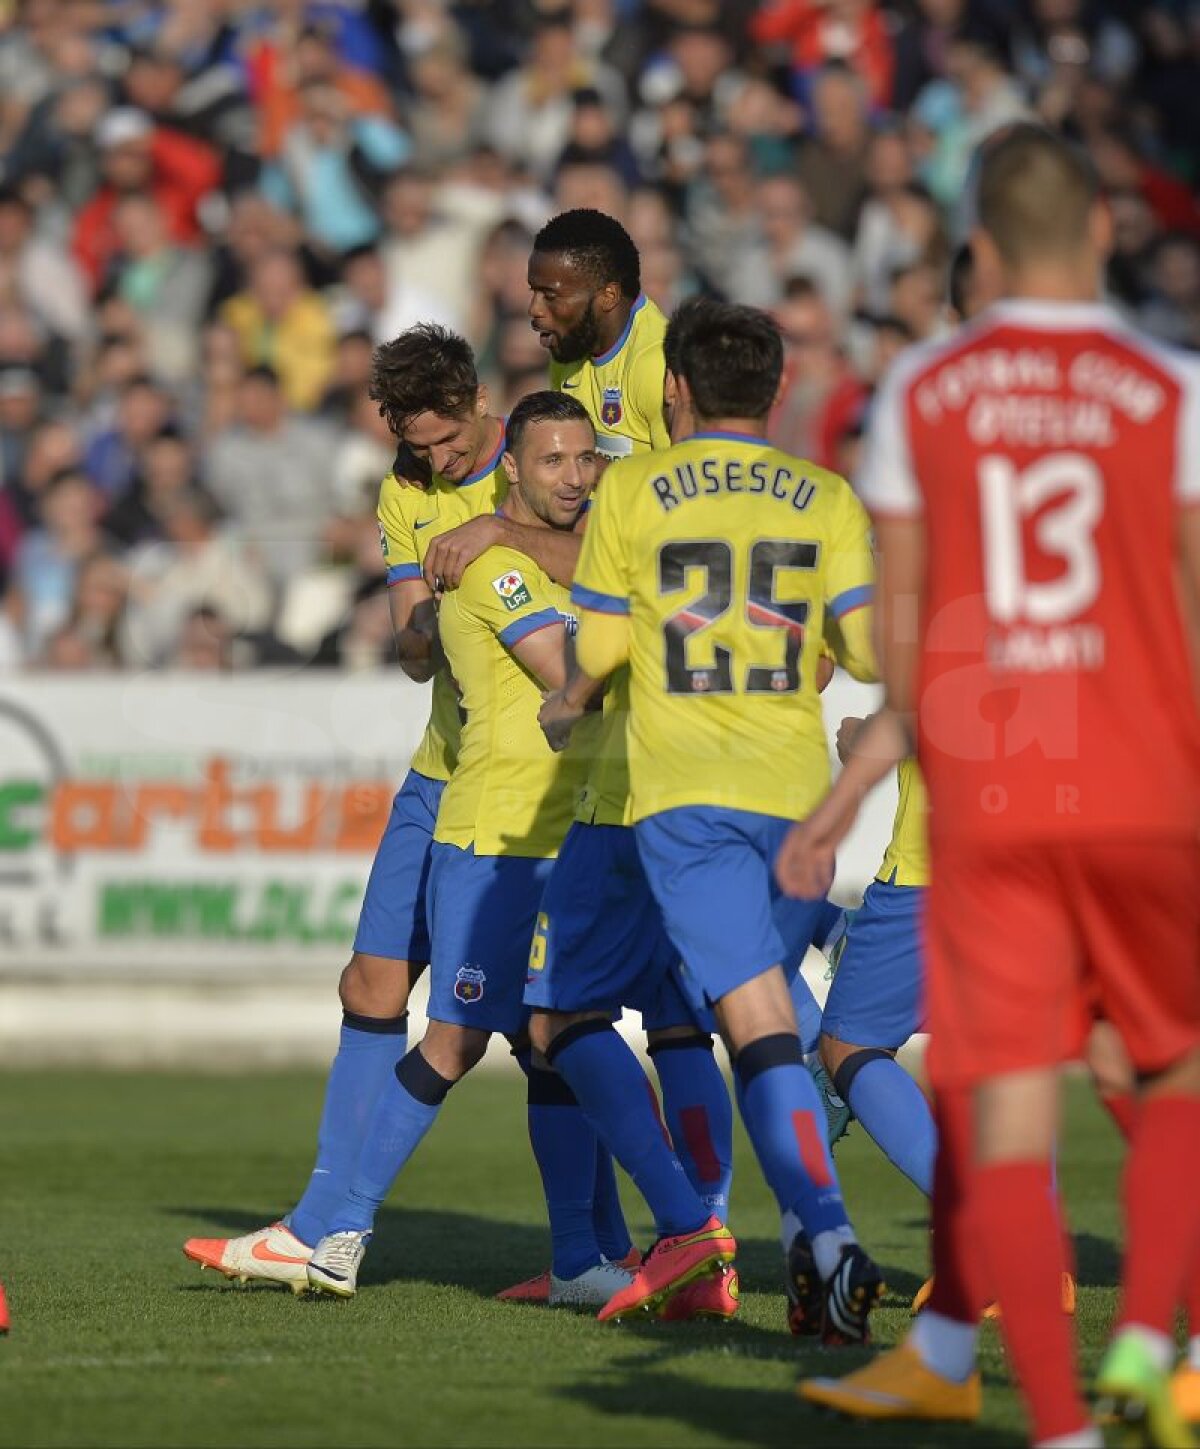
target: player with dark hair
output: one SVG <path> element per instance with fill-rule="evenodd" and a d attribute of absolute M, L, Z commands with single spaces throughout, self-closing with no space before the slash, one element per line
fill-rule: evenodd
<path fill-rule="evenodd" d="M 1200 378 L 1193 363 L 1144 340 L 1097 301 L 1112 229 L 1089 167 L 1064 141 L 1024 124 L 983 149 L 972 249 L 982 291 L 1002 298 L 964 335 L 911 353 L 887 381 L 877 405 L 862 490 L 874 509 L 881 556 L 880 622 L 889 709 L 873 728 L 892 735 L 887 750 L 872 741 L 836 809 L 821 808 L 788 846 L 820 879 L 853 814 L 853 792 L 915 736 L 931 802 L 931 882 L 926 919 L 930 1058 L 940 1136 L 934 1195 L 934 1285 L 922 1344 L 906 1343 L 841 1385 L 819 1380 L 804 1386 L 805 1397 L 842 1408 L 849 1398 L 905 1399 L 921 1375 L 951 1380 L 974 1367 L 974 1335 L 983 1295 L 994 1292 L 1037 1442 L 1100 1443 L 1077 1387 L 1070 1321 L 1061 1313 L 1062 1231 L 1049 1178 L 1058 1120 L 1058 1065 L 1079 1053 L 1097 1005 L 1121 1035 L 1140 1082 L 1125 1181 L 1127 1247 L 1118 1328 L 1097 1380 L 1099 1396 L 1153 1445 L 1189 1442 L 1170 1395 L 1174 1313 L 1200 1255 L 1200 1160 L 1178 1144 L 1200 1140 L 1200 849 L 1200 507 Z"/>
<path fill-rule="evenodd" d="M 681 979 L 698 1010 L 712 1009 L 735 1063 L 742 1113 L 763 1170 L 781 1206 L 794 1212 L 808 1235 L 810 1253 L 803 1331 L 821 1333 L 827 1343 L 863 1342 L 883 1281 L 849 1225 L 825 1135 L 825 1114 L 805 1066 L 785 971 L 810 942 L 825 902 L 788 902 L 774 885 L 770 867 L 781 835 L 828 785 L 828 758 L 816 686 L 825 615 L 838 619 L 841 661 L 862 678 L 872 674 L 868 633 L 873 572 L 866 516 L 844 480 L 771 448 L 763 434 L 782 370 L 782 342 L 771 319 L 751 309 L 707 303 L 690 315 L 673 387 L 698 429 L 665 454 L 627 460 L 611 470 L 598 494 L 572 593 L 581 609 L 579 672 L 543 712 L 543 722 L 562 728 L 578 715 L 595 684 L 628 661 L 632 669 L 629 751 L 633 818 L 641 861 L 682 964 Z M 546 1056 L 570 1085 L 616 1157 L 636 1175 L 644 1166 L 648 1108 L 641 1069 L 600 1011 L 549 1018 Z M 656 1182 L 655 1210 L 660 1236 L 629 1288 L 616 1295 L 600 1316 L 612 1318 L 664 1302 L 695 1273 L 711 1228 L 685 1193 L 671 1195 L 665 1178 Z"/>
<path fill-rule="evenodd" d="M 331 1213 L 307 1268 L 310 1285 L 339 1296 L 351 1297 L 379 1205 L 436 1118 L 447 1093 L 482 1059 L 492 1033 L 521 1036 L 527 1016 L 522 1000 L 529 945 L 542 892 L 587 770 L 588 741 L 572 757 L 555 757 L 537 731 L 537 714 L 543 691 L 560 687 L 567 668 L 567 639 L 574 626 L 567 593 L 526 553 L 502 546 L 488 549 L 465 570 L 458 587 L 442 596 L 437 636 L 459 690 L 464 715 L 458 764 L 441 798 L 427 878 L 432 931 L 429 1025 L 423 1041 L 405 1056 L 378 1094 L 349 1188 Z M 500 511 L 527 531 L 571 533 L 587 503 L 598 471 L 593 425 L 581 405 L 556 393 L 540 391 L 522 400 L 511 416 L 502 460 L 510 485 Z M 601 1302 L 630 1275 L 605 1259 L 561 1286 L 563 1300 Z"/>
<path fill-rule="evenodd" d="M 551 356 L 551 385 L 575 394 L 597 421 L 597 447 L 606 458 L 625 457 L 636 451 L 667 447 L 670 442 L 663 413 L 662 343 L 667 321 L 656 305 L 640 291 L 640 266 L 637 248 L 619 222 L 601 212 L 583 209 L 561 213 L 546 224 L 535 239 L 528 270 L 531 324 Z"/>
<path fill-rule="evenodd" d="M 463 338 L 438 326 L 417 325 L 375 350 L 371 378 L 372 394 L 400 440 L 406 479 L 421 469 L 430 475 L 426 488 L 400 482 L 393 471 L 381 485 L 378 514 L 393 622 L 402 669 L 417 682 L 434 681 L 430 720 L 397 796 L 369 876 L 352 955 L 338 985 L 343 1014 L 339 1048 L 329 1075 L 313 1174 L 300 1202 L 281 1222 L 232 1239 L 189 1239 L 184 1254 L 230 1278 L 288 1283 L 297 1293 L 308 1288 L 306 1264 L 334 1206 L 342 1200 L 363 1143 L 374 1103 L 407 1046 L 408 994 L 431 956 L 425 897 L 433 832 L 441 797 L 457 761 L 460 729 L 459 700 L 441 654 L 433 594 L 422 575 L 423 552 L 442 532 L 481 513 L 493 514 L 509 487 L 503 464 L 504 423 L 489 412 L 487 389 L 478 383 L 472 351 Z M 568 546 L 564 555 L 558 532 L 506 519 L 512 538 L 549 573 L 569 581 L 578 549 Z"/>

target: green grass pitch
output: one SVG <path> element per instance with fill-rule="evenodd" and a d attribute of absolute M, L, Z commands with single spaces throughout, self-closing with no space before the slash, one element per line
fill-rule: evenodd
<path fill-rule="evenodd" d="M 809 1413 L 790 1393 L 799 1372 L 836 1372 L 862 1362 L 862 1353 L 800 1349 L 784 1330 L 776 1214 L 740 1129 L 732 1224 L 741 1242 L 742 1312 L 734 1324 L 603 1326 L 584 1313 L 497 1304 L 495 1291 L 546 1266 L 549 1245 L 524 1124 L 523 1084 L 513 1076 L 481 1073 L 458 1089 L 382 1215 L 357 1300 L 295 1299 L 285 1288 L 237 1289 L 181 1257 L 184 1237 L 247 1231 L 286 1209 L 307 1176 L 322 1088 L 318 1074 L 232 1077 L 10 1073 L 0 1078 L 0 1273 L 8 1288 L 14 1332 L 0 1343 L 0 1445 L 244 1446 L 502 1445 L 527 1446 L 993 1444 L 1018 1442 L 1021 1422 L 994 1327 L 984 1334 L 985 1419 L 975 1428 L 858 1427 Z M 1074 1086 L 1062 1170 L 1080 1264 L 1079 1326 L 1086 1372 L 1096 1363 L 1115 1300 L 1119 1140 L 1081 1086 Z M 878 1342 L 890 1344 L 903 1334 L 926 1256 L 924 1204 L 856 1127 L 837 1152 L 848 1201 L 864 1241 L 885 1267 L 891 1291 L 876 1319 Z M 643 1245 L 650 1235 L 646 1213 L 632 1192 L 626 1198 L 631 1224 Z"/>

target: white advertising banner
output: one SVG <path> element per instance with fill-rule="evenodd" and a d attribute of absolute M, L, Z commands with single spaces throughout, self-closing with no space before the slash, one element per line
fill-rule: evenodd
<path fill-rule="evenodd" d="M 163 980 L 250 979 L 260 981 L 336 971 L 350 949 L 366 876 L 395 791 L 425 725 L 429 692 L 394 671 L 384 675 L 272 675 L 27 676 L 0 683 L 0 975 L 126 974 Z M 888 836 L 896 792 L 879 790 L 841 856 L 836 896 L 853 901 L 874 873 Z M 844 714 L 868 713 L 876 693 L 839 675 L 823 699 L 831 734 Z"/>

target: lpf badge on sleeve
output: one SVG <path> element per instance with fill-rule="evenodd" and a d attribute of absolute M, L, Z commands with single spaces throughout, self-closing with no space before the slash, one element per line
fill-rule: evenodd
<path fill-rule="evenodd" d="M 603 391 L 601 408 L 600 413 L 602 422 L 607 426 L 615 426 L 620 423 L 623 417 L 623 410 L 621 390 L 617 387 L 605 387 Z"/>
<path fill-rule="evenodd" d="M 514 570 L 492 581 L 492 586 L 509 611 L 515 611 L 532 602 L 531 595 L 520 571 Z"/>

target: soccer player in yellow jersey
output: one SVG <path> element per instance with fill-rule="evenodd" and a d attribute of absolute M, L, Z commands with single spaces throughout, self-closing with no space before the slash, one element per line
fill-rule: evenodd
<path fill-rule="evenodd" d="M 308 1264 L 309 1282 L 320 1290 L 351 1297 L 378 1206 L 433 1122 L 448 1091 L 482 1058 L 492 1032 L 517 1037 L 527 1017 L 522 1001 L 529 942 L 546 876 L 567 827 L 586 768 L 587 738 L 576 753 L 554 755 L 536 727 L 543 690 L 561 687 L 567 668 L 567 639 L 574 626 L 567 593 L 527 554 L 503 547 L 489 549 L 466 569 L 457 589 L 445 595 L 439 609 L 438 636 L 465 707 L 458 765 L 443 795 L 434 836 L 428 887 L 432 932 L 429 1027 L 421 1043 L 404 1058 L 376 1101 L 352 1181 Z M 570 532 L 588 501 L 598 469 L 592 425 L 580 405 L 557 393 L 536 393 L 520 402 L 510 418 L 503 461 L 512 486 L 502 505 L 503 514 L 525 529 Z M 629 1276 L 606 1262 L 592 1276 L 603 1281 L 591 1294 L 603 1298 Z"/>
<path fill-rule="evenodd" d="M 501 463 L 504 423 L 489 413 L 487 391 L 479 382 L 471 349 L 462 338 L 437 326 L 416 326 L 375 350 L 370 389 L 401 445 L 432 476 L 426 488 L 401 484 L 393 473 L 382 483 L 379 506 L 381 540 L 388 567 L 389 598 L 401 665 L 413 680 L 434 682 L 431 718 L 395 800 L 371 869 L 352 953 L 338 986 L 343 1012 L 339 1049 L 329 1075 L 314 1170 L 301 1200 L 281 1222 L 233 1239 L 188 1239 L 186 1255 L 231 1277 L 288 1283 L 296 1292 L 307 1288 L 307 1259 L 348 1186 L 363 1139 L 371 1104 L 407 1045 L 407 1005 L 410 988 L 429 960 L 430 948 L 424 897 L 434 825 L 442 793 L 458 758 L 459 716 L 454 686 L 440 660 L 432 593 L 422 578 L 420 565 L 427 542 L 444 530 L 482 511 L 493 512 L 509 484 Z M 553 534 L 531 531 L 530 550 L 549 568 L 556 562 Z"/>
<path fill-rule="evenodd" d="M 774 854 L 791 821 L 807 811 L 828 787 L 828 762 L 815 678 L 826 614 L 836 617 L 841 661 L 862 676 L 873 669 L 867 634 L 873 570 L 866 515 L 843 480 L 771 448 L 763 434 L 782 368 L 782 347 L 776 327 L 762 313 L 713 303 L 689 318 L 673 385 L 698 422 L 698 432 L 667 452 L 624 461 L 608 472 L 591 517 L 572 595 L 581 611 L 578 663 L 585 676 L 601 680 L 628 660 L 633 665 L 630 758 L 633 815 L 641 857 L 696 1005 L 712 1007 L 735 1062 L 743 1113 L 763 1169 L 781 1205 L 796 1214 L 811 1240 L 816 1330 L 830 1343 L 861 1342 L 883 1284 L 878 1270 L 855 1241 L 825 1140 L 824 1115 L 805 1065 L 783 965 L 809 940 L 822 903 L 785 901 L 770 875 Z M 550 1054 L 617 1155 L 633 1093 L 602 1118 L 579 1083 L 629 1075 L 616 1033 L 595 1030 L 552 1045 Z M 616 1296 L 601 1316 L 618 1316 L 671 1290 L 676 1252 L 685 1275 L 691 1246 L 683 1232 L 656 1243 L 629 1290 Z M 571 686 L 561 702 L 564 712 L 580 703 Z"/>
<path fill-rule="evenodd" d="M 551 385 L 576 396 L 596 422 L 598 451 L 611 460 L 670 445 L 663 398 L 663 342 L 667 321 L 658 307 L 641 290 L 638 250 L 616 219 L 593 209 L 577 209 L 556 215 L 538 232 L 529 262 L 530 322 L 551 357 Z"/>

